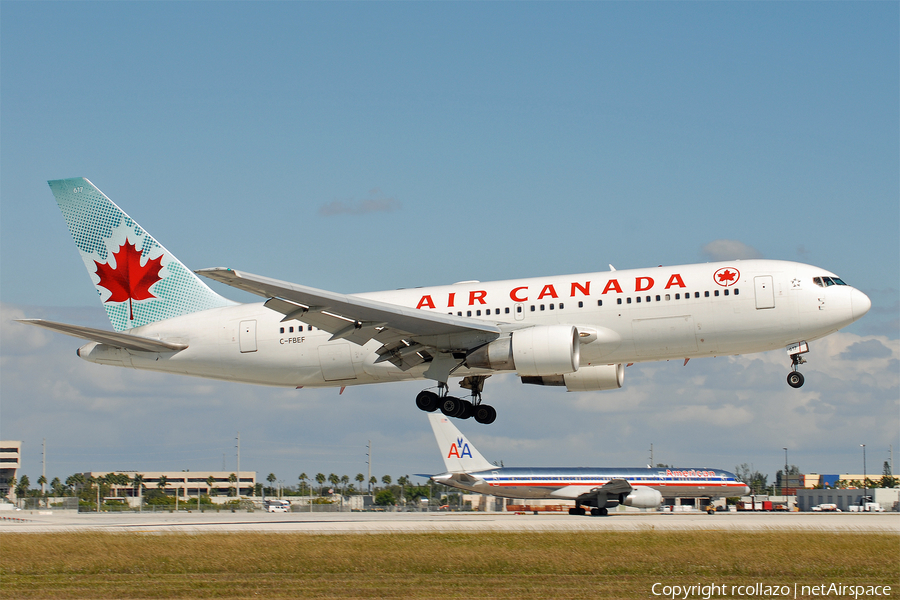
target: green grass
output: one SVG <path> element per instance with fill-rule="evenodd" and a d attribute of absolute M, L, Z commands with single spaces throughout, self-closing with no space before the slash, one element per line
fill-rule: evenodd
<path fill-rule="evenodd" d="M 506 598 L 525 599 L 572 598 L 653 598 L 650 587 L 657 582 L 667 585 L 747 585 L 759 582 L 769 585 L 818 585 L 831 582 L 847 585 L 891 585 L 893 597 L 900 597 L 900 536 L 889 534 L 846 534 L 799 532 L 645 532 L 380 534 L 368 535 L 254 534 L 119 534 L 101 533 L 5 534 L 0 537 L 0 598 L 411 598 Z"/>

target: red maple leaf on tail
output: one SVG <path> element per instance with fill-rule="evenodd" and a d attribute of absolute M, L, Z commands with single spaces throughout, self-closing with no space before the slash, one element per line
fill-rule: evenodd
<path fill-rule="evenodd" d="M 129 301 L 129 312 L 130 320 L 134 320 L 132 300 L 141 300 L 156 298 L 148 289 L 161 278 L 158 273 L 162 270 L 161 256 L 147 261 L 145 265 L 141 266 L 140 261 L 142 252 L 137 250 L 135 245 L 127 242 L 113 254 L 117 265 L 114 269 L 107 263 L 101 263 L 95 260 L 96 272 L 100 279 L 98 285 L 107 289 L 112 294 L 105 302 L 120 302 Z"/>

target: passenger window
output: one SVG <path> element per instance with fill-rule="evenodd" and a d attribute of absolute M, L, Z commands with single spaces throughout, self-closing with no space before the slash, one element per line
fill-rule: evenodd
<path fill-rule="evenodd" d="M 656 295 L 656 300 L 658 303 L 661 299 L 661 296 L 660 295 Z"/>
<path fill-rule="evenodd" d="M 543 311 L 545 310 L 545 305 L 543 304 L 540 305 L 540 310 Z"/>
<path fill-rule="evenodd" d="M 603 301 L 602 300 L 601 298 L 599 301 L 598 299 L 598 307 L 602 306 Z"/>
<path fill-rule="evenodd" d="M 460 311 L 458 311 L 457 315 L 460 316 L 462 316 L 462 312 Z"/>
<path fill-rule="evenodd" d="M 715 290 L 714 292 L 714 296 L 717 297 L 719 296 L 719 290 Z"/>
<path fill-rule="evenodd" d="M 467 317 L 471 317 L 472 316 L 472 312 L 473 311 L 469 310 L 468 309 L 466 317 L 467 315 Z"/>
<path fill-rule="evenodd" d="M 289 327 L 289 333 L 293 333 L 294 332 L 294 328 L 293 327 Z"/>
<path fill-rule="evenodd" d="M 564 309 L 564 304 L 562 303 L 559 304 L 559 309 L 562 310 Z"/>
<path fill-rule="evenodd" d="M 578 307 L 581 308 L 583 308 L 583 301 L 579 301 L 578 303 Z"/>
<path fill-rule="evenodd" d="M 709 291 L 705 291 L 704 293 L 704 297 L 710 297 L 710 295 Z"/>
<path fill-rule="evenodd" d="M 678 293 L 675 294 L 675 299 L 678 300 L 680 299 L 680 294 Z"/>
<path fill-rule="evenodd" d="M 549 306 L 550 311 L 555 309 L 555 304 L 551 303 Z"/>
<path fill-rule="evenodd" d="M 636 297 L 636 302 L 639 303 L 641 302 L 641 297 L 637 296 L 639 297 Z"/>
<path fill-rule="evenodd" d="M 535 305 L 530 305 L 530 308 L 531 312 L 534 312 L 536 309 Z"/>
<path fill-rule="evenodd" d="M 627 304 L 631 304 L 632 300 L 631 296 L 630 298 L 629 296 L 626 301 Z"/>
<path fill-rule="evenodd" d="M 646 302 L 651 302 L 651 296 L 647 296 L 646 298 Z"/>
<path fill-rule="evenodd" d="M 476 311 L 476 316 L 481 316 L 481 310 L 479 309 L 477 310 Z"/>
<path fill-rule="evenodd" d="M 522 306 L 518 306 L 516 307 L 517 309 L 517 313 L 521 313 L 522 311 Z"/>
<path fill-rule="evenodd" d="M 665 294 L 665 299 L 666 301 L 670 301 L 671 297 L 670 294 Z"/>
<path fill-rule="evenodd" d="M 510 314 L 510 310 L 509 307 L 505 307 L 505 314 Z"/>
<path fill-rule="evenodd" d="M 621 305 L 622 304 L 622 300 L 621 298 L 617 298 L 617 304 Z"/>
<path fill-rule="evenodd" d="M 729 295 L 729 290 L 726 288 L 724 291 L 724 295 L 727 296 Z"/>
<path fill-rule="evenodd" d="M 696 298 L 700 298 L 700 294 L 699 292 L 695 292 L 695 293 L 694 297 Z"/>
<path fill-rule="evenodd" d="M 284 327 L 280 327 L 280 333 L 283 334 L 285 333 L 285 329 Z"/>
<path fill-rule="evenodd" d="M 734 289 L 734 295 L 738 295 L 739 293 L 739 289 Z"/>

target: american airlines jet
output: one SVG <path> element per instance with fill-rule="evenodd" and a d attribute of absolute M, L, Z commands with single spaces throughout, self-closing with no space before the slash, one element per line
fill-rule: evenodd
<path fill-rule="evenodd" d="M 438 483 L 472 492 L 507 498 L 575 500 L 575 507 L 569 510 L 569 515 L 585 515 L 588 506 L 592 516 L 606 516 L 609 509 L 621 505 L 641 508 L 656 508 L 662 504 L 663 497 L 696 498 L 713 498 L 742 496 L 749 493 L 749 486 L 737 480 L 734 474 L 723 470 L 706 468 L 601 468 L 498 467 L 488 462 L 445 416 L 431 413 L 429 419 L 448 472 L 430 477 Z"/>
<path fill-rule="evenodd" d="M 490 424 L 496 417 L 495 408 L 481 401 L 485 379 L 495 373 L 516 373 L 525 384 L 565 387 L 569 391 L 612 390 L 623 386 L 624 365 L 637 362 L 747 354 L 785 348 L 790 367 L 787 383 L 796 389 L 805 381 L 798 369 L 811 343 L 861 318 L 872 306 L 868 297 L 825 269 L 789 261 L 746 260 L 486 282 L 468 281 L 451 285 L 348 295 L 331 292 L 226 268 L 191 271 L 85 178 L 49 181 L 52 190 L 115 332 L 28 318 L 21 321 L 91 341 L 76 353 L 89 362 L 256 384 L 289 387 L 334 387 L 422 379 L 438 384 L 417 394 L 416 405 L 423 410 Z M 264 303 L 238 304 L 212 291 L 198 275 L 265 297 Z M 471 401 L 449 395 L 449 378 L 461 378 L 460 386 L 470 391 Z"/>

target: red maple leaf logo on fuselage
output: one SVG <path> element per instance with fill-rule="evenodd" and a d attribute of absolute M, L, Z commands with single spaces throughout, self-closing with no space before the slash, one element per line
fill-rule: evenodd
<path fill-rule="evenodd" d="M 107 289 L 112 295 L 104 302 L 120 302 L 129 301 L 129 319 L 134 321 L 132 300 L 144 300 L 156 297 L 148 290 L 151 286 L 162 279 L 158 274 L 162 269 L 161 256 L 147 261 L 145 265 L 140 265 L 142 252 L 137 250 L 136 245 L 126 242 L 114 255 L 117 267 L 113 268 L 107 263 L 101 263 L 95 260 L 96 268 L 96 273 L 100 279 L 98 285 Z"/>

